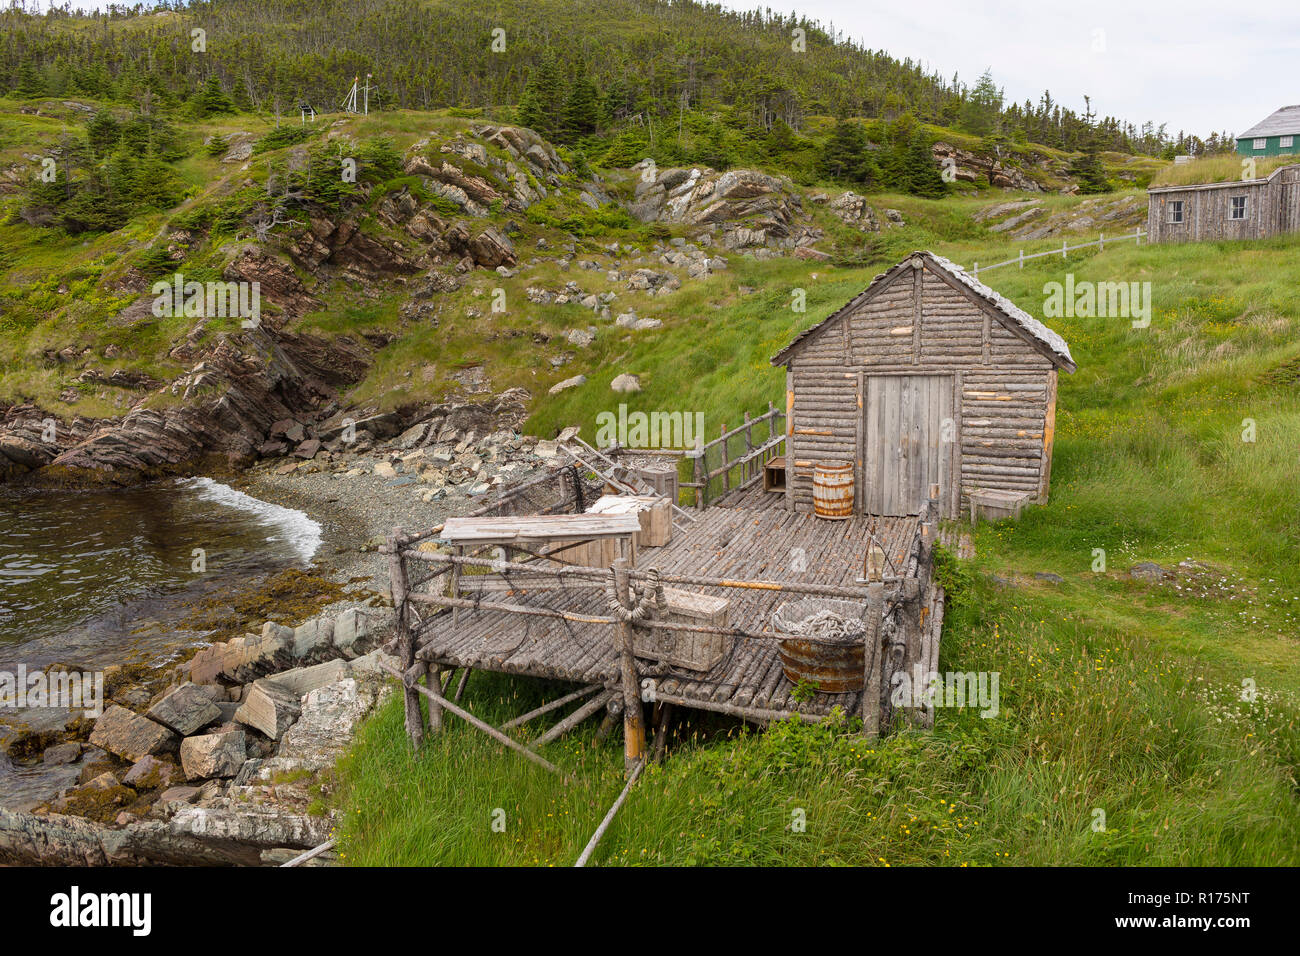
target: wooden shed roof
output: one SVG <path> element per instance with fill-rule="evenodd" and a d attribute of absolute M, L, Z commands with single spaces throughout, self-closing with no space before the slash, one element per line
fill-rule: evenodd
<path fill-rule="evenodd" d="M 929 251 L 917 250 L 887 271 L 876 276 L 866 289 L 828 317 L 800 333 L 784 348 L 770 359 L 773 366 L 786 364 L 800 345 L 836 320 L 855 310 L 872 298 L 904 269 L 910 269 L 913 260 L 922 259 L 933 270 L 947 276 L 957 286 L 968 294 L 978 303 L 991 310 L 1010 327 L 1021 332 L 1024 338 L 1058 366 L 1072 373 L 1076 367 L 1066 342 L 1060 335 L 952 262 Z"/>
<path fill-rule="evenodd" d="M 1300 134 L 1300 104 L 1281 107 L 1262 121 L 1236 137 L 1238 141 L 1247 139 L 1262 138 L 1278 135 Z"/>

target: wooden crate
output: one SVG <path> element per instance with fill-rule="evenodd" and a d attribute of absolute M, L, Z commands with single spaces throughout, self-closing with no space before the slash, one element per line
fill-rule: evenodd
<path fill-rule="evenodd" d="M 730 652 L 734 638 L 729 635 L 660 629 L 634 628 L 634 653 L 639 657 L 666 662 L 674 666 L 702 672 L 710 670 Z M 728 626 L 729 602 L 726 598 L 665 587 L 665 595 L 668 605 L 667 621 L 701 625 Z"/>
<path fill-rule="evenodd" d="M 786 487 L 786 461 L 784 456 L 779 456 L 764 464 L 763 469 L 763 491 L 768 492 L 784 492 Z"/>
<path fill-rule="evenodd" d="M 969 489 L 968 495 L 972 525 L 976 524 L 981 516 L 990 522 L 1009 518 L 1019 519 L 1023 507 L 1029 500 L 1030 496 L 1028 492 L 1012 492 L 982 489 Z"/>
<path fill-rule="evenodd" d="M 658 547 L 668 544 L 671 539 L 672 529 L 671 504 L 668 499 L 653 496 L 607 495 L 597 500 L 588 510 L 588 514 L 636 514 L 640 523 L 640 531 L 633 536 L 636 547 Z"/>

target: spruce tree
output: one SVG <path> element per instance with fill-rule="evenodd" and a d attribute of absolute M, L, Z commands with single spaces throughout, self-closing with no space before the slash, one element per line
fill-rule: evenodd
<path fill-rule="evenodd" d="M 817 168 L 820 175 L 831 180 L 853 184 L 867 184 L 871 163 L 868 153 L 865 133 L 859 124 L 840 119 L 830 133 L 818 159 Z"/>
<path fill-rule="evenodd" d="M 29 60 L 24 60 L 19 69 L 18 74 L 17 93 L 25 97 L 38 96 L 45 92 L 45 85 L 39 72 L 34 64 Z"/>
<path fill-rule="evenodd" d="M 904 168 L 905 184 L 908 191 L 916 195 L 931 198 L 942 197 L 946 192 L 946 186 L 934 161 L 930 138 L 919 125 L 913 132 L 904 157 Z"/>
<path fill-rule="evenodd" d="M 1112 188 L 1101 160 L 1096 142 L 1093 138 L 1085 148 L 1083 153 L 1071 163 L 1070 173 L 1078 179 L 1080 194 L 1096 194 L 1109 192 Z"/>
<path fill-rule="evenodd" d="M 573 84 L 565 101 L 562 113 L 561 134 L 564 142 L 574 142 L 596 131 L 599 118 L 599 99 L 595 86 L 588 77 L 584 67 L 580 65 Z"/>
<path fill-rule="evenodd" d="M 192 106 L 195 116 L 200 118 L 220 114 L 229 114 L 235 112 L 234 105 L 224 91 L 220 79 L 216 73 L 210 73 L 202 90 L 194 99 Z"/>

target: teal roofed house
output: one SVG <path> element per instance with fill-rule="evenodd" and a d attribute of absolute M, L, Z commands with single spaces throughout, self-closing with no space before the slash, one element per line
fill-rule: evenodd
<path fill-rule="evenodd" d="M 1246 156 L 1267 157 L 1300 153 L 1300 104 L 1280 108 L 1263 121 L 1238 136 L 1236 140 L 1238 155 Z"/>

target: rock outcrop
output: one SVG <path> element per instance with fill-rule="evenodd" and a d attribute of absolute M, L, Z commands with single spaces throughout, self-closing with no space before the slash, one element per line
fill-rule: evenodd
<path fill-rule="evenodd" d="M 142 402 L 117 421 L 55 423 L 52 429 L 45 426 L 46 415 L 31 407 L 9 408 L 0 427 L 0 467 L 12 475 L 44 467 L 48 479 L 129 483 L 151 476 L 188 470 L 211 457 L 231 466 L 255 460 L 274 423 L 297 416 L 312 417 L 344 387 L 361 376 L 368 364 L 368 350 L 348 337 L 333 338 L 285 332 L 265 326 L 217 336 L 213 344 L 194 351 L 189 357 L 198 359 L 189 370 L 157 393 L 156 403 Z M 43 433 L 55 440 L 42 441 Z"/>
<path fill-rule="evenodd" d="M 658 168 L 647 160 L 632 168 L 637 177 L 634 198 L 628 209 L 632 215 L 643 222 L 672 222 L 704 227 L 720 234 L 722 248 L 738 250 L 758 248 L 789 250 L 818 241 L 822 233 L 802 221 L 802 201 L 788 181 L 753 169 L 731 170 L 721 174 L 709 168 Z"/>
<path fill-rule="evenodd" d="M 1031 192 L 1042 192 L 1042 187 L 1019 168 L 996 157 L 980 154 L 941 141 L 933 144 L 931 148 L 934 158 L 940 165 L 951 169 L 955 182 L 975 183 L 983 175 L 992 187 Z"/>
<path fill-rule="evenodd" d="M 391 633 L 385 616 L 353 608 L 288 629 L 268 622 L 264 633 L 289 639 L 280 645 L 290 649 L 306 635 L 328 635 L 330 642 L 310 638 L 280 660 L 286 669 L 241 685 L 222 680 L 206 684 L 180 679 L 155 699 L 146 716 L 116 704 L 103 713 L 91 733 L 92 748 L 84 757 L 80 744 L 50 745 L 53 761 L 82 762 L 80 784 L 32 814 L 0 810 L 0 865 L 268 864 L 280 862 L 327 839 L 335 820 L 309 811 L 314 774 L 332 766 L 349 743 L 358 723 L 385 697 L 387 684 L 375 662 L 382 650 L 360 656 Z M 198 661 L 178 667 L 177 678 L 206 677 L 210 669 Z M 294 667 L 298 661 L 328 655 L 323 663 Z M 106 756 L 105 750 L 132 764 L 127 770 Z M 239 646 L 233 641 L 207 650 Z M 192 785 L 176 786 L 182 775 Z"/>

